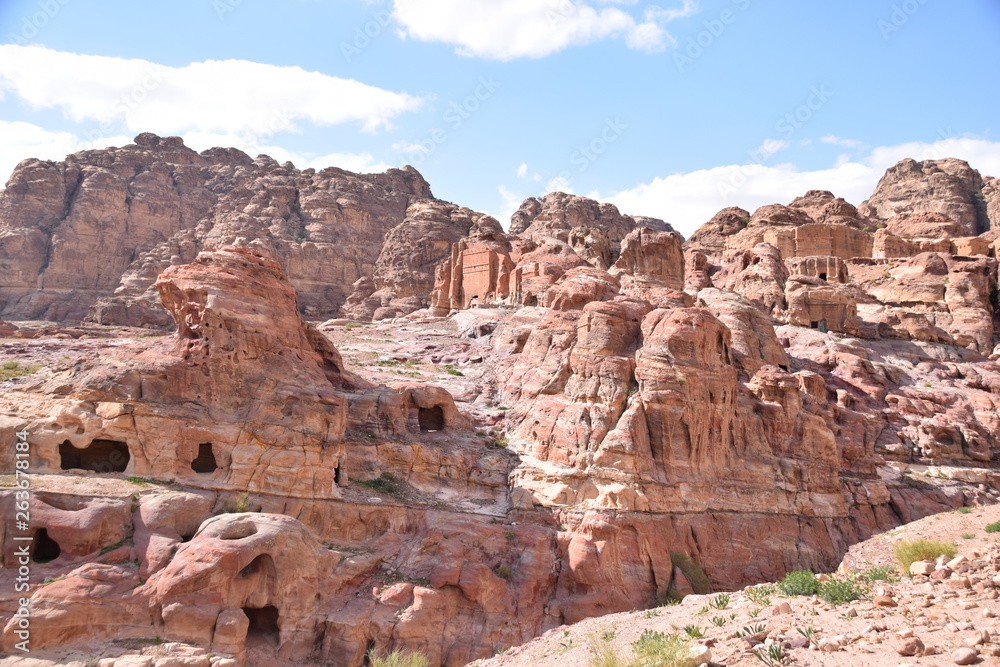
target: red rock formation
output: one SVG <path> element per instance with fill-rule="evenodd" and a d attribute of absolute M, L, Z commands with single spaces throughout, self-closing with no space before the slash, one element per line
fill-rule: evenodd
<path fill-rule="evenodd" d="M 821 256 L 817 257 L 798 257 L 786 258 L 785 262 L 790 274 L 798 274 L 821 279 L 829 282 L 844 283 L 849 282 L 849 274 L 847 265 L 842 258 L 831 256 Z"/>
<path fill-rule="evenodd" d="M 642 225 L 656 231 L 671 231 L 670 226 L 659 220 L 622 215 L 615 206 L 583 197 L 556 192 L 548 194 L 540 201 L 533 198 L 526 200 L 512 218 L 509 233 L 540 244 L 551 238 L 567 243 L 583 259 L 597 268 L 607 270 L 618 256 L 621 241 L 634 229 Z"/>
<path fill-rule="evenodd" d="M 742 208 L 730 207 L 722 210 L 714 216 L 711 220 L 700 227 L 688 240 L 687 249 L 701 250 L 707 254 L 720 255 L 726 248 L 727 238 L 736 234 L 746 228 L 751 219 L 750 213 Z"/>
<path fill-rule="evenodd" d="M 639 292 L 648 287 L 665 287 L 681 291 L 685 287 L 684 272 L 684 260 L 681 237 L 675 232 L 656 232 L 646 228 L 640 228 L 630 232 L 621 242 L 621 254 L 609 271 L 613 276 L 631 275 L 630 288 Z"/>
<path fill-rule="evenodd" d="M 859 333 L 856 300 L 849 291 L 831 285 L 823 280 L 802 275 L 789 277 L 785 287 L 787 304 L 785 317 L 789 323 L 822 331 L 830 331 L 855 335 Z"/>
<path fill-rule="evenodd" d="M 767 313 L 785 308 L 785 282 L 788 277 L 788 270 L 782 261 L 780 251 L 769 244 L 761 244 L 751 249 L 744 251 L 730 251 L 723 259 L 724 270 L 712 280 L 715 284 L 740 294 L 754 302 Z"/>
<path fill-rule="evenodd" d="M 170 322 L 150 285 L 166 267 L 192 261 L 201 249 L 244 244 L 256 238 L 276 253 L 301 296 L 303 308 L 317 317 L 334 315 L 346 297 L 345 288 L 360 278 L 372 276 L 387 233 L 402 222 L 409 203 L 432 197 L 429 186 L 413 168 L 362 176 L 338 169 L 298 171 L 289 162 L 282 166 L 264 155 L 256 160 L 234 149 L 213 149 L 199 154 L 185 147 L 179 138 L 141 134 L 129 147 L 76 153 L 62 162 L 24 161 L 17 167 L 0 199 L 0 255 L 10 265 L 0 278 L 0 312 L 15 319 L 79 320 L 100 299 L 90 316 L 104 324 L 165 325 Z"/>
<path fill-rule="evenodd" d="M 887 229 L 877 231 L 875 236 L 873 250 L 873 257 L 880 258 L 900 258 L 913 257 L 922 253 L 933 252 L 944 253 L 967 256 L 976 255 L 988 255 L 993 249 L 987 238 L 979 237 L 945 238 L 929 238 L 913 236 L 903 237 L 896 236 Z"/>
<path fill-rule="evenodd" d="M 397 317 L 431 305 L 430 295 L 435 286 L 435 266 L 451 252 L 452 245 L 467 235 L 475 226 L 477 234 L 502 234 L 502 229 L 494 219 L 454 205 L 436 201 L 421 201 L 410 206 L 403 222 L 387 234 L 373 277 L 374 292 L 362 299 L 356 297 L 350 300 L 358 305 L 343 308 L 346 314 L 356 319 L 367 320 Z"/>
<path fill-rule="evenodd" d="M 966 236 L 975 236 L 991 228 L 985 209 L 977 200 L 982 200 L 983 180 L 978 172 L 970 167 L 967 162 L 955 159 L 929 160 L 921 162 L 905 158 L 885 173 L 872 196 L 858 208 L 868 218 L 892 221 L 896 216 L 932 213 L 942 214 L 964 230 Z"/>
<path fill-rule="evenodd" d="M 136 637 L 184 640 L 238 658 L 259 649 L 301 664 L 309 660 L 359 667 L 370 650 L 416 649 L 437 665 L 462 665 L 560 625 L 590 616 L 643 607 L 685 587 L 677 555 L 694 558 L 715 588 L 729 588 L 803 568 L 832 569 L 850 543 L 928 512 L 997 496 L 985 486 L 1000 483 L 989 467 L 998 457 L 1000 365 L 992 361 L 997 261 L 958 252 L 984 249 L 994 236 L 929 239 L 949 243 L 949 254 L 923 254 L 907 260 L 871 258 L 868 222 L 849 204 L 822 190 L 754 213 L 728 208 L 696 234 L 685 253 L 676 234 L 635 228 L 643 222 L 586 199 L 560 195 L 525 202 L 506 235 L 491 218 L 419 196 L 415 171 L 362 177 L 331 169 L 321 175 L 217 150 L 193 157 L 175 141 L 141 137 L 141 146 L 98 155 L 147 161 L 140 149 L 197 161 L 214 197 L 210 224 L 181 229 L 148 252 L 106 306 L 123 317 L 145 317 L 150 272 L 169 263 L 154 287 L 176 325 L 175 336 L 118 342 L 63 367 L 7 381 L 0 396 L 0 441 L 12 444 L 21 428 L 31 433 L 33 471 L 48 474 L 30 509 L 60 553 L 36 573 L 66 578 L 33 591 L 33 637 L 39 647 Z M 301 299 L 287 276 L 326 256 L 339 222 L 356 214 L 357 235 L 344 242 L 368 248 L 335 286 L 357 317 L 393 317 L 430 304 L 434 315 L 485 305 L 445 321 L 429 318 L 368 325 L 382 336 L 400 337 L 387 364 L 411 357 L 429 365 L 455 361 L 467 374 L 455 399 L 446 387 L 406 381 L 376 386 L 347 371 L 336 346 L 300 315 L 330 276 L 315 279 Z M 930 213 L 899 214 L 875 238 L 919 249 L 937 222 Z M 290 255 L 287 238 L 304 196 L 319 222 L 305 231 L 331 237 Z M 946 494 L 900 474 L 909 466 L 932 466 L 957 480 Z M 17 195 L 37 219 L 63 224 L 44 204 L 61 186 L 37 200 Z M 134 487 L 124 475 L 176 480 L 180 489 Z M 5 578 L 11 576 L 12 527 L 0 526 Z M 196 254 L 225 231 L 241 246 Z M 376 226 L 388 235 L 373 253 L 366 239 Z M 14 628 L 8 610 L 0 614 L 7 648 Z M 15 493 L 0 490 L 0 506 L 11 515 Z M 458 356 L 440 340 L 463 336 Z M 5 470 L 15 465 L 10 445 L 0 455 Z M 404 196 L 386 179 L 412 180 Z M 23 296 L 41 302 L 53 294 L 38 292 Z"/>

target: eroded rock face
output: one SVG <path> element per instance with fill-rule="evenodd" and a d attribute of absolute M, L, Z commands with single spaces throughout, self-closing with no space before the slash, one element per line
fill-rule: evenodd
<path fill-rule="evenodd" d="M 726 247 L 726 239 L 745 229 L 750 222 L 751 217 L 749 212 L 739 207 L 730 207 L 722 210 L 695 232 L 688 241 L 687 248 L 702 251 L 708 254 L 721 254 Z"/>
<path fill-rule="evenodd" d="M 277 653 L 288 658 L 311 654 L 322 620 L 320 615 L 323 599 L 321 583 L 335 570 L 339 556 L 321 545 L 307 528 L 293 518 L 272 514 L 223 514 L 203 523 L 191 541 L 181 546 L 168 565 L 151 577 L 145 586 L 155 624 L 162 627 L 164 638 L 208 645 L 213 643 L 217 618 L 241 610 L 248 618 L 253 632 L 243 637 L 246 642 L 276 640 Z M 273 626 L 264 621 L 269 614 L 273 617 Z"/>
<path fill-rule="evenodd" d="M 965 236 L 975 236 L 992 228 L 983 203 L 983 178 L 963 160 L 951 159 L 917 161 L 906 158 L 887 171 L 873 194 L 859 209 L 861 213 L 871 218 L 892 221 L 900 215 L 941 214 L 965 231 Z M 949 226 L 941 229 L 951 231 Z"/>
<path fill-rule="evenodd" d="M 548 194 L 540 200 L 529 198 L 513 216 L 509 232 L 539 244 L 549 237 L 567 243 L 586 261 L 597 268 L 608 269 L 618 256 L 621 242 L 633 229 L 642 226 L 658 231 L 671 231 L 670 226 L 659 220 L 622 215 L 614 205 L 597 202 L 589 198 L 557 192 Z"/>
<path fill-rule="evenodd" d="M 334 316 L 348 295 L 346 288 L 361 277 L 372 277 L 387 234 L 403 222 L 409 204 L 432 197 L 429 186 L 413 168 L 365 176 L 335 169 L 301 171 L 263 156 L 255 160 L 235 149 L 213 149 L 199 154 L 185 147 L 179 138 L 143 134 L 129 147 L 74 153 L 63 162 L 25 161 L 17 167 L 0 199 L 0 255 L 5 263 L 0 282 L 0 312 L 11 318 L 79 321 L 87 315 L 104 324 L 165 326 L 170 321 L 151 285 L 163 269 L 192 261 L 202 249 L 259 242 L 275 253 L 301 296 L 303 309 L 317 317 Z"/>
<path fill-rule="evenodd" d="M 870 257 L 872 253 L 871 224 L 849 203 L 827 191 L 810 191 L 787 206 L 776 204 L 761 207 L 751 215 L 742 209 L 726 208 L 693 234 L 687 247 L 718 257 L 726 250 L 748 250 L 762 243 L 775 246 L 785 258 L 820 256 L 832 256 L 844 259 L 856 257 Z"/>
<path fill-rule="evenodd" d="M 123 317 L 147 317 L 150 285 L 177 329 L 171 337 L 120 341 L 51 373 L 8 381 L 0 395 L 0 443 L 11 445 L 20 429 L 32 433 L 32 468 L 58 481 L 126 486 L 101 494 L 47 490 L 33 498 L 32 514 L 61 553 L 38 573 L 66 578 L 33 590 L 39 646 L 139 636 L 184 641 L 240 659 L 259 650 L 288 660 L 360 667 L 370 650 L 419 650 L 435 665 L 460 666 L 568 622 L 641 607 L 691 588 L 680 562 L 700 563 L 712 587 L 730 589 L 797 569 L 830 570 L 851 543 L 927 513 L 995 497 L 1000 380 L 993 326 L 998 266 L 980 250 L 993 238 L 941 236 L 944 213 L 899 214 L 875 234 L 874 246 L 912 251 L 941 241 L 941 252 L 872 257 L 871 221 L 828 191 L 812 191 L 785 206 L 724 210 L 685 247 L 679 237 L 586 199 L 562 194 L 525 202 L 506 234 L 492 218 L 422 196 L 413 171 L 407 195 L 383 179 L 330 170 L 316 174 L 222 150 L 192 156 L 176 141 L 141 136 L 135 149 L 206 162 L 223 219 L 179 231 L 147 254 L 125 286 L 131 296 L 103 303 Z M 333 293 L 328 276 L 304 287 L 292 278 L 323 255 L 349 211 L 357 224 L 385 224 L 386 242 L 335 284 L 353 317 L 381 320 L 411 313 L 404 322 L 375 322 L 355 339 L 342 322 L 304 323 L 317 290 Z M 307 209 L 329 223 L 306 225 L 301 266 L 290 261 L 287 226 Z M 379 386 L 353 373 L 333 339 L 359 371 L 384 364 L 400 374 Z M 917 466 L 932 466 L 957 480 L 942 491 L 911 476 Z M 43 204 L 61 188 L 56 179 L 39 201 L 21 197 L 34 216 L 62 224 Z M 449 375 L 441 386 L 412 380 L 440 363 Z M 360 344 L 382 338 L 383 353 L 358 357 Z M 15 492 L 0 490 L 0 507 L 11 513 Z M 0 448 L 0 465 L 13 468 L 13 448 Z M 9 614 L 3 615 L 5 647 L 14 639 Z M 13 545 L 12 527 L 0 526 L 4 548 Z M 229 235 L 237 245 L 203 250 Z M 377 201 L 393 213 L 370 213 Z"/>
<path fill-rule="evenodd" d="M 937 253 L 924 253 L 904 262 L 889 271 L 890 281 L 870 288 L 870 293 L 887 306 L 894 308 L 901 321 L 899 328 L 915 339 L 946 342 L 986 353 L 993 349 L 994 328 L 993 321 L 994 305 L 993 301 L 997 271 L 995 259 L 983 257 L 959 257 Z"/>
<path fill-rule="evenodd" d="M 684 261 L 681 237 L 674 232 L 656 232 L 646 228 L 640 228 L 629 233 L 622 242 L 620 256 L 609 270 L 612 275 L 618 276 L 624 274 L 630 275 L 636 291 L 641 291 L 644 286 L 665 287 L 676 290 L 681 290 L 685 287 L 684 272 Z"/>
<path fill-rule="evenodd" d="M 23 406 L 24 420 L 44 419 L 46 409 L 53 415 L 39 435 L 34 453 L 40 470 L 66 470 L 69 455 L 75 456 L 73 466 L 108 471 L 119 469 L 132 475 L 188 479 L 210 488 L 256 490 L 314 497 L 339 498 L 338 483 L 346 480 L 344 442 L 350 428 L 387 436 L 420 431 L 417 422 L 421 410 L 438 409 L 447 424 L 460 424 L 450 395 L 445 390 L 375 387 L 345 371 L 339 352 L 314 328 L 301 320 L 296 292 L 275 261 L 244 247 L 202 253 L 192 264 L 169 268 L 156 282 L 166 309 L 172 314 L 178 331 L 173 337 L 118 351 L 53 381 L 44 391 L 52 392 L 52 401 Z"/>
<path fill-rule="evenodd" d="M 768 244 L 760 244 L 749 250 L 728 252 L 723 259 L 724 272 L 715 278 L 714 282 L 753 301 L 767 313 L 785 308 L 785 283 L 789 274 L 778 249 Z"/>
<path fill-rule="evenodd" d="M 820 279 L 800 275 L 791 277 L 785 285 L 787 306 L 785 317 L 789 323 L 823 331 L 832 331 L 855 335 L 859 333 L 856 301 L 853 295 L 848 291 L 830 284 Z"/>
<path fill-rule="evenodd" d="M 350 306 L 344 309 L 346 314 L 356 319 L 367 320 L 397 317 L 430 305 L 430 295 L 435 285 L 435 266 L 450 254 L 452 245 L 467 235 L 475 227 L 478 234 L 502 234 L 502 229 L 494 219 L 454 205 L 436 201 L 421 201 L 410 206 L 403 222 L 388 233 L 377 263 L 373 279 L 374 291 L 364 298 L 352 296 Z M 362 290 L 367 291 L 367 285 L 362 285 Z"/>

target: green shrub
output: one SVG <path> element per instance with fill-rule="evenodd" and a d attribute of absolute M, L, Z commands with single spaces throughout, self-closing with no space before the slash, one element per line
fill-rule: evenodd
<path fill-rule="evenodd" d="M 832 580 L 820 583 L 817 593 L 820 598 L 827 603 L 837 605 L 856 600 L 861 597 L 861 592 L 854 581 L 850 580 L 846 580 L 830 579 Z"/>
<path fill-rule="evenodd" d="M 956 512 L 964 514 L 969 514 L 972 510 L 972 508 L 968 506 L 964 506 L 957 508 Z"/>
<path fill-rule="evenodd" d="M 369 660 L 372 667 L 429 667 L 429 660 L 419 653 L 399 650 L 394 651 L 388 654 L 376 654 L 373 649 L 368 656 Z"/>
<path fill-rule="evenodd" d="M 390 473 L 384 471 L 379 477 L 369 480 L 351 480 L 360 485 L 382 494 L 397 498 L 403 497 L 406 493 L 406 489 L 403 482 Z"/>
<path fill-rule="evenodd" d="M 787 573 L 783 580 L 777 584 L 778 588 L 783 595 L 788 596 L 813 595 L 817 593 L 819 586 L 819 582 L 815 574 L 809 570 L 801 570 Z"/>
<path fill-rule="evenodd" d="M 984 530 L 988 533 L 1000 532 L 1000 521 L 998 521 L 987 525 Z"/>
<path fill-rule="evenodd" d="M 913 562 L 926 560 L 931 561 L 942 555 L 950 559 L 957 554 L 957 546 L 950 543 L 920 539 L 908 541 L 902 541 L 895 545 L 894 549 L 896 558 L 907 573 Z M 997 522 L 997 530 L 1000 530 L 1000 522 Z"/>

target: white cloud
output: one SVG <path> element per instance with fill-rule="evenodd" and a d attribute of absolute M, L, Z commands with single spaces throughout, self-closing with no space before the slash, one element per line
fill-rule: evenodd
<path fill-rule="evenodd" d="M 511 216 L 519 209 L 521 204 L 526 197 L 522 197 L 511 191 L 501 184 L 497 189 L 502 199 L 502 207 L 498 214 L 494 216 L 505 230 L 509 229 Z"/>
<path fill-rule="evenodd" d="M 680 8 L 667 10 L 652 7 L 646 10 L 640 19 L 621 9 L 612 7 L 596 8 L 581 0 L 395 0 L 393 17 L 400 26 L 400 35 L 421 41 L 446 43 L 454 46 L 459 55 L 507 61 L 519 58 L 541 58 L 570 47 L 613 38 L 624 39 L 629 48 L 649 52 L 661 51 L 674 42 L 663 26 L 670 21 L 692 14 L 697 8 L 696 0 L 685 0 Z"/>
<path fill-rule="evenodd" d="M 392 150 L 402 153 L 427 152 L 427 148 L 419 143 L 405 142 L 397 142 L 392 144 Z"/>
<path fill-rule="evenodd" d="M 757 158 L 761 160 L 767 159 L 776 153 L 788 147 L 788 142 L 784 140 L 780 140 L 768 138 L 761 143 L 753 152 L 753 155 Z"/>
<path fill-rule="evenodd" d="M 0 183 L 5 183 L 18 163 L 27 158 L 36 158 L 46 160 L 63 160 L 66 155 L 95 146 L 87 144 L 70 132 L 52 132 L 27 122 L 14 122 L 0 121 Z M 131 143 L 131 139 L 124 137 L 110 137 L 96 143 L 101 147 Z"/>
<path fill-rule="evenodd" d="M 573 186 L 570 180 L 564 176 L 557 176 L 557 177 L 550 179 L 546 185 L 547 192 L 561 192 L 569 194 L 576 194 Z"/>
<path fill-rule="evenodd" d="M 528 171 L 528 167 L 526 163 L 522 163 L 518 168 L 516 172 L 517 177 L 522 179 L 527 177 Z"/>
<path fill-rule="evenodd" d="M 320 126 L 358 122 L 366 132 L 389 126 L 397 115 L 418 108 L 423 100 L 406 94 L 384 90 L 355 81 L 300 69 L 236 60 L 196 62 L 181 68 L 168 67 L 147 61 L 60 52 L 36 46 L 0 45 L 0 91 L 12 92 L 34 109 L 59 109 L 69 119 L 80 123 L 90 121 L 110 127 L 122 124 L 131 132 L 150 131 L 165 135 L 194 132 L 238 134 L 249 137 L 294 131 L 304 122 Z"/>
<path fill-rule="evenodd" d="M 895 146 L 874 148 L 864 159 L 851 160 L 841 156 L 832 168 L 802 172 L 792 165 L 730 165 L 663 177 L 602 198 L 615 204 L 625 213 L 658 217 L 669 222 L 687 237 L 726 206 L 739 206 L 752 212 L 760 206 L 776 203 L 784 204 L 812 189 L 828 190 L 856 205 L 868 198 L 887 168 L 908 157 L 919 160 L 953 157 L 965 160 L 984 176 L 1000 174 L 1000 143 L 968 138 L 950 138 L 931 143 L 913 142 Z"/>
<path fill-rule="evenodd" d="M 821 137 L 820 141 L 823 143 L 831 144 L 849 148 L 856 148 L 862 146 L 863 142 L 859 140 L 843 138 L 832 135 Z"/>

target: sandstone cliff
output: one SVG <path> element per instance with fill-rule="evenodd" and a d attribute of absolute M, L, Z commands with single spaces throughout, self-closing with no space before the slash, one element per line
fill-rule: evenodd
<path fill-rule="evenodd" d="M 142 134 L 128 147 L 76 153 L 62 162 L 24 161 L 18 166 L 0 197 L 0 253 L 5 269 L 0 280 L 0 313 L 9 318 L 78 321 L 88 315 L 101 324 L 167 325 L 170 317 L 160 306 L 151 284 L 165 267 L 191 262 L 201 249 L 255 243 L 274 251 L 301 296 L 302 309 L 317 318 L 335 316 L 358 279 L 373 277 L 387 234 L 404 221 L 408 207 L 418 201 L 434 202 L 429 186 L 413 168 L 363 176 L 332 167 L 319 172 L 279 164 L 264 155 L 254 159 L 234 149 L 212 149 L 199 154 L 185 147 L 179 138 Z M 459 220 L 455 230 L 466 231 Z"/>
<path fill-rule="evenodd" d="M 140 135 L 135 146 L 72 156 L 64 164 L 24 162 L 2 198 L 4 261 L 17 267 L 0 290 L 10 314 L 77 318 L 91 298 L 96 318 L 160 324 L 155 298 L 175 330 L 151 338 L 103 329 L 19 323 L 7 332 L 44 341 L 0 341 L 5 373 L 0 402 L 0 466 L 14 470 L 16 433 L 28 431 L 36 490 L 31 500 L 34 569 L 57 582 L 32 586 L 34 639 L 40 651 L 85 642 L 164 641 L 179 651 L 211 652 L 250 664 L 313 661 L 359 667 L 370 650 L 407 649 L 455 667 L 584 618 L 648 607 L 693 592 L 690 574 L 702 572 L 700 586 L 729 591 L 797 569 L 832 570 L 853 543 L 933 512 L 1000 499 L 1000 365 L 995 238 L 961 213 L 992 205 L 996 184 L 955 161 L 898 165 L 860 209 L 821 189 L 753 212 L 726 208 L 685 242 L 661 222 L 624 215 L 611 206 L 560 193 L 525 201 L 505 233 L 495 219 L 431 197 L 426 183 L 411 169 L 376 175 L 304 171 L 220 149 L 195 155 L 175 140 Z M 134 257 L 114 245 L 120 275 L 68 283 L 70 272 L 94 270 L 86 260 L 111 240 L 129 239 Z M 2 526 L 4 582 L 13 579 L 15 526 Z M 34 239 L 50 258 L 22 262 L 9 250 Z M 358 322 L 308 323 L 341 307 Z M 2 609 L 5 647 L 15 639 L 10 601 Z M 13 513 L 16 493 L 0 489 L 0 506 Z"/>

